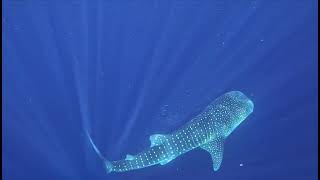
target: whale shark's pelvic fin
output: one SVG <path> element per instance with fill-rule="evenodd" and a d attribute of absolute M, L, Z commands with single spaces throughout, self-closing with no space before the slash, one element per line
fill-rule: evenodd
<path fill-rule="evenodd" d="M 133 160 L 134 158 L 134 156 L 129 154 L 127 154 L 125 160 Z"/>
<path fill-rule="evenodd" d="M 213 140 L 205 144 L 200 146 L 203 149 L 209 152 L 211 156 L 213 163 L 213 167 L 214 171 L 216 171 L 220 168 L 222 161 L 223 157 L 224 143 L 224 138 L 221 137 Z"/>
<path fill-rule="evenodd" d="M 161 134 L 153 134 L 155 135 L 151 135 L 149 139 L 150 139 L 151 144 L 150 147 L 151 147 L 162 144 L 166 139 L 166 136 Z"/>
<path fill-rule="evenodd" d="M 165 159 L 161 161 L 160 162 L 161 165 L 165 165 L 166 164 L 173 160 L 175 158 L 168 158 L 166 159 Z"/>

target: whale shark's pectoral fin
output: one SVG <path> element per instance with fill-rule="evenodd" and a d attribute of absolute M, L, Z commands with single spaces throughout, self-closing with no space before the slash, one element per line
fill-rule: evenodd
<path fill-rule="evenodd" d="M 151 147 L 162 144 L 166 139 L 166 136 L 161 134 L 153 134 L 155 135 L 151 135 L 149 139 L 150 139 L 151 145 L 150 145 Z"/>
<path fill-rule="evenodd" d="M 213 163 L 213 167 L 214 171 L 216 171 L 220 168 L 222 161 L 223 157 L 224 143 L 224 138 L 217 138 L 205 144 L 200 146 L 203 149 L 209 152 L 211 156 Z"/>
<path fill-rule="evenodd" d="M 129 154 L 127 154 L 125 160 L 133 160 L 134 158 L 134 156 Z"/>

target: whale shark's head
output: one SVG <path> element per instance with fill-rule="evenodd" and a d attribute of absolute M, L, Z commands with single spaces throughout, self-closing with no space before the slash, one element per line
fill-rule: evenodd
<path fill-rule="evenodd" d="M 238 91 L 232 91 L 227 93 L 224 95 L 228 96 L 231 100 L 233 104 L 232 106 L 237 109 L 234 110 L 237 111 L 239 113 L 241 113 L 247 115 L 246 117 L 253 112 L 254 106 L 253 102 L 245 95 L 242 92 Z"/>
<path fill-rule="evenodd" d="M 220 107 L 224 107 L 222 109 L 224 113 L 223 112 L 224 116 L 225 117 L 220 119 L 220 123 L 223 127 L 223 132 L 221 133 L 225 136 L 228 136 L 231 132 L 253 112 L 254 106 L 253 102 L 245 95 L 242 92 L 238 91 L 231 91 L 221 96 L 219 101 Z"/>

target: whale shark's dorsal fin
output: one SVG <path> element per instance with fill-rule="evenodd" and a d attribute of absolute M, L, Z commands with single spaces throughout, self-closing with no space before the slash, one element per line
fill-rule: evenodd
<path fill-rule="evenodd" d="M 149 138 L 151 143 L 150 147 L 151 147 L 162 144 L 165 140 L 166 138 L 166 136 L 162 134 L 154 134 L 149 137 L 151 138 Z"/>
<path fill-rule="evenodd" d="M 220 168 L 222 161 L 223 157 L 224 143 L 224 138 L 221 137 L 213 140 L 205 144 L 200 146 L 203 149 L 209 152 L 211 156 L 213 163 L 213 167 L 214 171 L 216 171 Z"/>
<path fill-rule="evenodd" d="M 129 154 L 127 154 L 125 160 L 133 160 L 134 158 L 134 156 Z"/>

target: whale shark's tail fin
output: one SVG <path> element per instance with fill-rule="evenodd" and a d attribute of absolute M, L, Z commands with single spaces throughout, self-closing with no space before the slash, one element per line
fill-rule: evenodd
<path fill-rule="evenodd" d="M 105 168 L 107 173 L 108 173 L 112 172 L 112 168 L 113 166 L 110 161 L 106 160 L 104 162 L 105 164 Z"/>
<path fill-rule="evenodd" d="M 103 157 L 101 153 L 94 143 L 89 133 L 88 132 L 87 130 L 86 133 L 90 142 L 90 143 L 98 156 L 103 160 L 105 169 L 106 169 L 107 174 L 108 173 L 112 172 L 113 166 L 111 162 L 105 159 L 104 155 Z"/>

